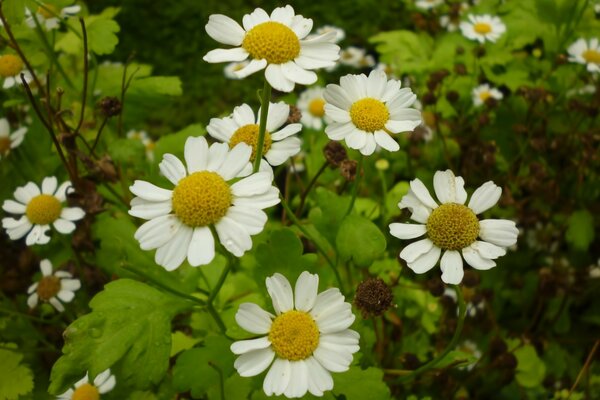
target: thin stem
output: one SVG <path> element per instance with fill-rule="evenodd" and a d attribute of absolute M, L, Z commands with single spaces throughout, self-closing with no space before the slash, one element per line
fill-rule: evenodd
<path fill-rule="evenodd" d="M 94 142 L 90 150 L 90 155 L 94 155 L 94 151 L 98 143 L 102 132 L 106 124 L 109 117 L 105 117 L 103 121 L 102 122 L 97 134 Z"/>
<path fill-rule="evenodd" d="M 447 354 L 455 348 L 462 332 L 466 314 L 466 307 L 460 286 L 454 285 L 455 292 L 456 292 L 459 309 L 458 323 L 454 334 L 450 342 L 444 351 L 435 358 L 417 369 L 403 376 L 399 381 L 400 383 L 406 382 L 423 373 L 433 368 L 441 361 L 445 358 Z M 391 369 L 390 370 L 385 373 L 394 374 Z M 401 375 L 401 373 L 397 373 L 396 375 Z"/>
<path fill-rule="evenodd" d="M 219 382 L 220 396 L 221 400 L 225 400 L 225 396 L 224 379 L 223 373 L 220 367 L 214 363 L 210 361 L 208 363 L 212 368 L 216 370 L 219 375 Z"/>
<path fill-rule="evenodd" d="M 570 398 L 574 390 L 575 390 L 579 383 L 582 377 L 585 372 L 589 367 L 592 362 L 594 356 L 600 344 L 600 340 L 596 340 L 596 341 L 585 362 L 576 379 L 576 380 L 571 388 L 570 388 L 567 400 Z"/>
<path fill-rule="evenodd" d="M 360 154 L 357 167 L 356 176 L 355 182 L 353 188 L 351 200 L 350 204 L 345 214 L 346 217 L 353 210 L 358 191 L 358 188 L 360 184 L 362 173 L 361 175 L 364 157 L 362 154 Z"/>
<path fill-rule="evenodd" d="M 231 269 L 232 263 L 229 259 L 222 273 L 207 300 L 208 303 L 212 303 L 218 294 L 224 283 L 226 278 L 228 275 Z"/>
<path fill-rule="evenodd" d="M 305 189 L 301 194 L 300 204 L 296 212 L 296 216 L 299 217 L 301 214 L 303 210 L 306 199 L 309 193 L 317 181 L 319 177 L 326 169 L 329 164 L 326 160 L 314 176 Z"/>
<path fill-rule="evenodd" d="M 207 309 L 209 313 L 213 318 L 217 324 L 221 333 L 225 334 L 227 329 L 223 321 L 211 302 L 207 304 Z"/>
<path fill-rule="evenodd" d="M 75 132 L 78 133 L 83 123 L 87 98 L 88 80 L 88 73 L 89 69 L 88 60 L 88 46 L 87 33 L 84 20 L 80 16 L 79 21 L 81 26 L 83 37 L 83 44 L 84 48 L 83 63 L 84 68 L 83 71 L 83 83 L 81 111 L 79 121 Z"/>
<path fill-rule="evenodd" d="M 333 271 L 336 277 L 341 292 L 345 294 L 344 285 L 338 270 L 337 270 L 336 266 L 321 245 L 319 241 L 315 240 L 309 232 L 304 227 L 300 222 L 293 212 L 284 198 L 280 197 L 282 206 L 290 219 L 306 237 L 314 243 L 316 247 L 318 252 L 323 256 Z"/>
<path fill-rule="evenodd" d="M 253 173 L 258 172 L 263 154 L 264 139 L 266 130 L 266 125 L 269 108 L 269 104 L 271 95 L 271 87 L 265 78 L 263 90 L 261 94 L 261 110 L 259 124 L 259 129 L 257 145 L 253 169 Z"/>

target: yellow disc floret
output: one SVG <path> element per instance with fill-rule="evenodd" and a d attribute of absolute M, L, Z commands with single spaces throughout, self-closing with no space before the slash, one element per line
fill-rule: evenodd
<path fill-rule="evenodd" d="M 473 27 L 475 32 L 476 32 L 483 35 L 490 33 L 492 30 L 491 25 L 487 23 L 479 22 L 480 23 L 475 23 Z"/>
<path fill-rule="evenodd" d="M 305 359 L 312 355 L 313 351 L 317 348 L 319 341 L 319 331 L 316 323 L 312 317 L 307 313 L 302 311 L 291 310 L 276 317 L 272 324 L 268 337 L 277 356 L 281 358 L 293 361 L 297 361 Z"/>
<path fill-rule="evenodd" d="M 367 97 L 357 101 L 350 106 L 350 114 L 353 124 L 360 129 L 367 132 L 374 132 L 378 130 L 383 130 L 389 118 L 389 111 L 384 103 L 376 99 Z"/>
<path fill-rule="evenodd" d="M 62 208 L 60 201 L 54 196 L 46 194 L 42 194 L 32 198 L 27 205 L 26 210 L 26 216 L 32 224 L 45 225 L 52 223 L 60 217 Z"/>
<path fill-rule="evenodd" d="M 0 77 L 13 77 L 17 75 L 22 71 L 23 67 L 23 62 L 17 55 L 8 54 L 0 56 Z"/>
<path fill-rule="evenodd" d="M 300 43 L 297 35 L 287 26 L 278 22 L 270 21 L 256 25 L 246 34 L 241 46 L 255 59 L 266 59 L 269 64 L 283 64 L 296 58 L 300 52 Z"/>
<path fill-rule="evenodd" d="M 483 102 L 484 102 L 489 98 L 491 97 L 491 93 L 488 91 L 482 91 L 479 95 L 480 100 Z"/>
<path fill-rule="evenodd" d="M 55 276 L 45 276 L 39 282 L 36 290 L 38 295 L 41 300 L 46 301 L 50 300 L 53 297 L 57 295 L 61 288 L 61 284 L 59 278 Z"/>
<path fill-rule="evenodd" d="M 585 61 L 589 63 L 600 64 L 600 51 L 590 49 L 585 51 L 582 53 L 582 57 L 586 60 Z"/>
<path fill-rule="evenodd" d="M 444 250 L 460 250 L 472 244 L 476 239 L 479 233 L 479 222 L 474 212 L 469 208 L 461 204 L 447 203 L 440 206 L 434 210 L 428 218 L 426 226 L 429 239 L 438 247 Z"/>
<path fill-rule="evenodd" d="M 41 15 L 44 19 L 56 18 L 56 16 L 60 14 L 59 13 L 57 7 L 51 4 L 43 4 L 42 6 L 38 7 L 37 12 L 37 14 Z"/>
<path fill-rule="evenodd" d="M 173 192 L 172 199 L 172 205 L 175 215 L 185 224 L 191 227 L 198 227 L 216 223 L 224 216 L 231 205 L 232 199 L 231 191 L 229 186 L 221 176 L 214 172 L 206 171 L 200 171 L 180 180 Z"/>
<path fill-rule="evenodd" d="M 249 124 L 241 127 L 236 130 L 230 139 L 229 144 L 229 148 L 234 148 L 238 144 L 243 142 L 247 144 L 252 147 L 252 152 L 250 160 L 252 163 L 256 157 L 256 153 L 258 145 L 258 139 L 259 125 L 255 124 Z M 262 153 L 263 156 L 268 152 L 271 146 L 272 142 L 271 136 L 268 131 L 265 131 Z"/>
<path fill-rule="evenodd" d="M 73 400 L 100 400 L 100 395 L 98 389 L 93 385 L 89 383 L 84 383 L 84 384 L 76 388 L 71 398 Z"/>
<path fill-rule="evenodd" d="M 325 103 L 324 99 L 320 98 L 315 98 L 309 103 L 308 108 L 310 114 L 316 117 L 323 117 L 325 113 L 324 107 Z"/>

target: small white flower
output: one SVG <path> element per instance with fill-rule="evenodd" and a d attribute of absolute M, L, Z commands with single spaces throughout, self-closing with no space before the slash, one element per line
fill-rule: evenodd
<path fill-rule="evenodd" d="M 397 75 L 396 75 L 392 66 L 381 62 L 375 66 L 374 70 L 381 71 L 385 72 L 385 73 L 388 78 L 389 79 L 393 79 L 397 80 L 399 79 Z"/>
<path fill-rule="evenodd" d="M 464 369 L 470 372 L 475 366 L 482 356 L 482 353 L 476 343 L 470 340 L 465 340 L 463 343 L 457 346 L 457 350 L 467 353 L 472 355 L 475 359 L 474 361 L 465 366 L 460 366 L 459 369 Z"/>
<path fill-rule="evenodd" d="M 484 105 L 488 98 L 492 98 L 497 100 L 501 100 L 503 98 L 503 94 L 498 89 L 490 87 L 490 84 L 481 84 L 481 85 L 473 89 L 472 94 L 474 106 L 478 107 Z"/>
<path fill-rule="evenodd" d="M 355 68 L 370 68 L 375 65 L 375 61 L 372 55 L 367 54 L 365 49 L 353 46 L 349 46 L 341 51 L 339 60 L 340 64 L 349 66 Z"/>
<path fill-rule="evenodd" d="M 112 375 L 110 369 L 108 369 L 97 375 L 92 384 L 89 381 L 88 373 L 80 381 L 76 382 L 73 388 L 69 389 L 64 393 L 58 396 L 56 400 L 77 400 L 100 399 L 100 395 L 112 391 L 116 384 L 116 379 L 114 375 Z"/>
<path fill-rule="evenodd" d="M 239 356 L 233 365 L 242 377 L 256 376 L 270 367 L 263 382 L 263 389 L 266 395 L 283 395 L 289 398 L 302 397 L 308 392 L 316 396 L 322 396 L 324 392 L 333 389 L 333 380 L 330 372 L 343 372 L 348 370 L 353 358 L 353 354 L 359 350 L 359 334 L 349 328 L 355 320 L 350 304 L 344 301 L 344 297 L 337 288 L 332 288 L 318 294 L 319 277 L 305 271 L 300 274 L 293 292 L 289 281 L 282 275 L 277 273 L 266 279 L 267 290 L 272 299 L 275 316 L 253 303 L 245 303 L 241 304 L 235 317 L 238 324 L 245 330 L 257 335 L 266 335 L 256 339 L 237 341 L 231 345 L 231 351 Z"/>
<path fill-rule="evenodd" d="M 299 153 L 301 146 L 301 140 L 295 136 L 301 129 L 302 125 L 298 123 L 290 124 L 281 129 L 287 120 L 290 110 L 289 105 L 283 102 L 270 103 L 262 154 L 269 164 L 273 166 L 281 165 L 289 158 Z M 216 139 L 228 144 L 231 149 L 239 143 L 245 143 L 252 147 L 251 162 L 255 161 L 258 139 L 260 108 L 256 116 L 249 105 L 245 104 L 235 107 L 231 116 L 223 118 L 212 118 L 206 129 L 209 134 Z"/>
<path fill-rule="evenodd" d="M 393 139 L 392 135 L 401 132 L 411 131 L 421 123 L 421 112 L 411 107 L 416 100 L 416 96 L 409 87 L 401 89 L 400 81 L 388 80 L 383 71 L 371 71 L 370 75 L 346 75 L 340 79 L 340 85 L 328 84 L 324 93 L 325 103 L 325 114 L 335 122 L 326 127 L 325 133 L 332 140 L 344 140 L 350 148 L 359 150 L 363 155 L 372 155 L 377 145 L 389 151 L 399 151 L 399 144 Z"/>
<path fill-rule="evenodd" d="M 440 16 L 439 21 L 441 27 L 445 28 L 449 32 L 454 32 L 458 30 L 460 25 L 460 17 L 465 11 L 469 9 L 469 4 L 465 2 L 460 3 L 451 5 L 453 6 L 449 14 Z"/>
<path fill-rule="evenodd" d="M 8 217 L 2 219 L 2 224 L 11 240 L 18 240 L 26 235 L 26 243 L 29 247 L 34 244 L 47 244 L 51 238 L 45 235 L 52 225 L 59 233 L 69 234 L 76 229 L 74 222 L 81 219 L 86 215 L 80 207 L 62 207 L 67 195 L 72 188 L 69 181 L 65 182 L 57 188 L 57 177 L 45 177 L 40 188 L 32 181 L 14 191 L 14 196 L 17 201 L 11 200 L 5 200 L 2 206 L 3 210 L 11 214 L 22 215 L 19 219 Z"/>
<path fill-rule="evenodd" d="M 598 38 L 593 38 L 588 41 L 584 39 L 580 38 L 568 48 L 569 57 L 569 61 L 586 65 L 589 72 L 596 73 L 600 71 L 600 44 Z"/>
<path fill-rule="evenodd" d="M 244 69 L 251 62 L 247 60 L 244 61 L 240 62 L 233 62 L 228 64 L 224 69 L 224 74 L 226 78 L 236 80 L 243 79 L 237 75 L 236 72 Z"/>
<path fill-rule="evenodd" d="M 479 302 L 475 303 L 465 298 L 466 316 L 470 317 L 474 317 L 480 312 L 485 311 L 485 301 L 482 297 Z M 453 300 L 456 305 L 457 299 L 456 291 L 450 287 L 446 287 L 443 295 Z M 456 313 L 458 316 L 459 312 L 458 306 L 456 309 Z"/>
<path fill-rule="evenodd" d="M 130 139 L 139 140 L 143 145 L 145 149 L 146 158 L 150 161 L 154 161 L 154 156 L 155 142 L 148 136 L 147 132 L 142 130 L 140 131 L 135 130 L 131 130 L 127 132 L 126 137 Z"/>
<path fill-rule="evenodd" d="M 274 9 L 270 16 L 262 8 L 257 8 L 250 14 L 243 15 L 243 28 L 231 18 L 221 14 L 211 15 L 205 28 L 207 33 L 218 42 L 237 47 L 212 50 L 202 58 L 209 63 L 230 62 L 241 62 L 251 57 L 250 63 L 243 69 L 234 73 L 241 78 L 266 68 L 264 77 L 272 87 L 283 92 L 291 92 L 297 84 L 309 85 L 316 82 L 318 76 L 311 70 L 333 66 L 339 57 L 339 47 L 334 42 L 337 34 L 332 31 L 313 38 L 306 38 L 313 26 L 313 21 L 296 14 L 291 5 Z"/>
<path fill-rule="evenodd" d="M 61 303 L 68 303 L 73 300 L 75 293 L 81 286 L 81 282 L 77 279 L 72 279 L 72 275 L 66 271 L 57 271 L 52 273 L 53 268 L 51 262 L 47 259 L 40 261 L 40 269 L 42 273 L 42 278 L 37 282 L 33 284 L 29 287 L 27 292 L 29 296 L 27 302 L 28 306 L 32 309 L 36 307 L 39 301 L 50 303 L 57 311 L 64 312 L 64 307 Z"/>
<path fill-rule="evenodd" d="M 434 8 L 444 3 L 444 0 L 417 0 L 415 4 L 416 7 L 422 9 L 429 10 Z"/>
<path fill-rule="evenodd" d="M 3 89 L 8 89 L 16 86 L 22 84 L 21 74 L 23 74 L 25 81 L 29 84 L 33 79 L 33 78 L 18 55 L 5 54 L 0 56 L 0 78 L 4 78 Z"/>
<path fill-rule="evenodd" d="M 460 23 L 460 28 L 464 37 L 477 41 L 483 44 L 486 40 L 489 41 L 494 42 L 504 34 L 506 30 L 506 27 L 499 17 L 488 15 L 475 15 L 469 14 L 468 17 L 469 22 L 464 21 Z"/>
<path fill-rule="evenodd" d="M 331 32 L 335 32 L 336 36 L 334 42 L 338 43 L 344 39 L 346 35 L 345 36 L 345 31 L 341 28 L 329 25 L 324 25 L 316 30 L 316 35 L 311 35 L 308 37 L 312 37 L 322 35 Z"/>
<path fill-rule="evenodd" d="M 461 253 L 467 263 L 477 270 L 487 270 L 496 266 L 495 259 L 506 254 L 506 248 L 515 244 L 519 232 L 514 221 L 499 219 L 478 220 L 477 216 L 495 205 L 501 196 L 501 189 L 491 181 L 486 182 L 474 192 L 467 206 L 463 205 L 467 199 L 463 177 L 455 177 L 451 170 L 436 172 L 434 176 L 434 189 L 441 206 L 433 199 L 425 185 L 418 179 L 411 181 L 409 193 L 403 197 L 399 204 L 399 208 L 408 208 L 412 213 L 411 218 L 420 224 L 393 223 L 389 225 L 391 235 L 401 239 L 413 239 L 426 234 L 426 238 L 410 244 L 401 251 L 400 256 L 415 273 L 420 274 L 427 272 L 436 265 L 443 250 L 440 264 L 443 282 L 450 284 L 460 284 L 464 274 Z"/>
<path fill-rule="evenodd" d="M 0 158 L 5 157 L 9 154 L 11 150 L 19 146 L 23 141 L 26 133 L 28 129 L 27 127 L 21 127 L 15 131 L 11 133 L 10 130 L 10 126 L 8 120 L 4 118 L 0 118 Z"/>
<path fill-rule="evenodd" d="M 65 7 L 59 10 L 55 5 L 47 3 L 39 6 L 36 10 L 34 15 L 29 9 L 26 9 L 26 15 L 27 17 L 25 21 L 30 28 L 36 28 L 36 23 L 35 18 L 39 24 L 39 25 L 44 26 L 47 31 L 59 28 L 60 20 L 76 15 L 81 11 L 81 6 L 75 5 Z"/>
<path fill-rule="evenodd" d="M 173 154 L 165 154 L 159 166 L 161 173 L 176 187 L 172 190 L 163 189 L 145 181 L 136 180 L 129 190 L 137 196 L 131 202 L 130 215 L 149 220 L 136 231 L 135 236 L 143 250 L 156 249 L 155 262 L 169 270 L 175 270 L 186 258 L 192 267 L 211 263 L 215 255 L 215 244 L 211 227 L 215 230 L 222 245 L 237 258 L 252 248 L 251 236 L 262 232 L 268 216 L 261 210 L 279 203 L 279 190 L 272 185 L 272 173 L 260 172 L 250 175 L 252 167 L 249 161 L 253 149 L 243 142 L 231 149 L 224 143 L 214 143 L 209 147 L 205 137 L 189 137 L 185 144 L 184 154 L 187 167 Z"/>
<path fill-rule="evenodd" d="M 311 87 L 300 94 L 297 104 L 297 106 L 300 110 L 302 114 L 301 120 L 300 122 L 305 126 L 312 129 L 319 130 L 323 128 L 323 122 L 329 123 L 332 121 L 327 117 L 325 116 L 325 112 L 324 88 L 320 87 Z"/>

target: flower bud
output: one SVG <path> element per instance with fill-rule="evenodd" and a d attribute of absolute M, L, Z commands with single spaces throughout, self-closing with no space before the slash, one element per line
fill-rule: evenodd
<path fill-rule="evenodd" d="M 361 311 L 363 318 L 366 318 L 370 316 L 381 316 L 392 304 L 393 296 L 390 289 L 381 278 L 369 278 L 358 285 L 354 301 L 355 306 Z"/>

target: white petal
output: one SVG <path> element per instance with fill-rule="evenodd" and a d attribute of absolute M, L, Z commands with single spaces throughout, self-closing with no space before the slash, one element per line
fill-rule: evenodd
<path fill-rule="evenodd" d="M 254 73 L 263 69 L 268 65 L 266 59 L 257 60 L 253 59 L 243 68 L 239 70 L 233 72 L 235 76 L 241 79 L 246 77 Z"/>
<path fill-rule="evenodd" d="M 36 291 L 38 284 L 38 282 L 36 282 L 34 283 L 28 287 L 27 292 L 27 294 L 31 294 L 35 291 Z"/>
<path fill-rule="evenodd" d="M 129 188 L 132 193 L 137 196 L 145 200 L 157 202 L 170 200 L 172 196 L 172 191 L 158 187 L 146 181 L 136 180 L 133 185 Z"/>
<path fill-rule="evenodd" d="M 281 69 L 281 65 L 277 64 L 269 64 L 266 69 L 265 76 L 268 82 L 273 88 L 282 92 L 291 92 L 294 88 L 294 82 L 286 77 L 283 73 Z"/>
<path fill-rule="evenodd" d="M 451 170 L 444 171 L 437 171 L 434 176 L 433 182 L 436 195 L 438 199 L 442 204 L 449 203 L 457 203 L 456 182 L 455 177 Z"/>
<path fill-rule="evenodd" d="M 187 256 L 189 264 L 194 267 L 209 264 L 214 259 L 215 253 L 215 247 L 213 234 L 207 226 L 203 227 L 195 227 L 188 250 Z"/>
<path fill-rule="evenodd" d="M 268 112 L 266 128 L 268 132 L 274 132 L 286 122 L 289 116 L 290 109 L 289 105 L 283 102 L 279 102 L 277 103 L 270 103 Z M 262 106 L 259 110 L 256 123 L 259 124 L 258 118 L 262 110 Z M 297 129 L 300 130 L 301 126 Z M 297 126 L 299 124 L 293 124 Z"/>
<path fill-rule="evenodd" d="M 34 225 L 32 229 L 29 233 L 26 238 L 26 246 L 30 246 L 34 244 L 45 244 L 49 242 L 49 237 L 46 236 L 46 232 L 50 229 L 48 225 L 40 226 L 42 225 Z"/>
<path fill-rule="evenodd" d="M 47 259 L 43 259 L 45 260 L 41 260 L 40 265 L 40 269 L 44 277 L 52 275 L 52 270 L 53 270 L 51 262 Z"/>
<path fill-rule="evenodd" d="M 486 258 L 482 257 L 478 251 L 471 246 L 464 248 L 462 251 L 463 256 L 468 264 L 474 268 L 480 270 L 488 270 L 496 266 L 496 264 L 493 260 Z"/>
<path fill-rule="evenodd" d="M 356 131 L 355 126 L 350 122 L 345 123 L 333 123 L 327 126 L 325 132 L 329 139 L 334 140 L 340 141 L 345 139 L 351 134 Z"/>
<path fill-rule="evenodd" d="M 321 346 L 320 346 L 314 351 L 313 355 L 318 362 L 325 368 L 330 371 L 335 372 L 344 372 L 348 370 L 353 358 L 351 354 L 346 353 L 342 353 L 342 354 L 332 351 Z"/>
<path fill-rule="evenodd" d="M 195 172 L 206 170 L 208 159 L 208 143 L 204 137 L 189 137 L 186 141 L 184 148 L 184 156 L 187 166 L 188 173 L 191 174 Z"/>
<path fill-rule="evenodd" d="M 257 172 L 233 184 L 231 187 L 232 194 L 235 196 L 240 196 L 244 197 L 256 195 L 264 193 L 270 189 L 272 182 L 270 175 L 266 172 Z"/>
<path fill-rule="evenodd" d="M 292 124 L 290 124 L 286 126 L 282 129 L 278 131 L 271 134 L 271 139 L 274 141 L 280 141 L 285 139 L 299 132 L 302 128 L 302 124 L 296 123 Z M 286 117 L 287 119 L 287 115 L 286 113 Z"/>
<path fill-rule="evenodd" d="M 355 149 L 362 149 L 364 146 L 366 142 L 368 133 L 363 132 L 359 130 L 353 130 L 345 139 L 346 143 L 350 148 Z"/>
<path fill-rule="evenodd" d="M 161 247 L 167 244 L 175 235 L 183 225 L 179 219 L 174 215 L 171 214 L 158 217 L 150 220 L 138 228 L 133 237 L 140 242 L 140 248 L 144 250 L 149 250 Z"/>
<path fill-rule="evenodd" d="M 399 144 L 387 133 L 383 131 L 376 131 L 374 134 L 374 138 L 377 144 L 383 148 L 389 151 L 394 152 L 399 150 L 400 148 Z"/>
<path fill-rule="evenodd" d="M 242 226 L 232 219 L 224 216 L 215 226 L 221 244 L 231 253 L 237 257 L 241 257 L 244 253 L 252 248 L 252 241 L 249 233 Z"/>
<path fill-rule="evenodd" d="M 319 277 L 317 274 L 311 274 L 304 270 L 300 275 L 296 282 L 294 293 L 295 293 L 295 309 L 302 311 L 310 311 L 314 305 L 316 301 L 318 289 Z"/>
<path fill-rule="evenodd" d="M 66 200 L 67 194 L 71 193 L 74 190 L 70 181 L 66 181 L 61 184 L 56 191 L 54 195 L 60 202 L 64 202 Z"/>
<path fill-rule="evenodd" d="M 475 241 L 470 247 L 475 250 L 483 257 L 489 259 L 496 259 L 506 254 L 506 250 L 503 248 L 487 242 L 481 241 Z"/>
<path fill-rule="evenodd" d="M 18 220 L 11 218 L 3 218 L 2 221 L 3 228 L 5 228 L 11 240 L 17 240 L 21 238 L 27 234 L 31 229 L 32 225 L 26 216 L 23 216 Z"/>
<path fill-rule="evenodd" d="M 308 389 L 310 393 L 316 396 L 322 396 L 324 392 L 333 389 L 333 380 L 330 373 L 312 356 L 304 360 L 307 364 L 308 370 Z"/>
<path fill-rule="evenodd" d="M 76 207 L 66 207 L 61 210 L 60 218 L 70 221 L 77 221 L 85 217 L 85 213 L 82 208 Z"/>
<path fill-rule="evenodd" d="M 349 112 L 327 102 L 324 107 L 325 113 L 328 117 L 332 118 L 336 122 L 346 123 L 351 121 L 351 118 Z"/>
<path fill-rule="evenodd" d="M 29 296 L 27 300 L 28 307 L 32 309 L 36 307 L 38 302 L 38 297 L 37 292 L 35 292 Z"/>
<path fill-rule="evenodd" d="M 247 104 L 243 104 L 234 108 L 232 115 L 234 122 L 240 127 L 247 125 L 255 124 L 256 120 L 254 113 L 251 107 Z"/>
<path fill-rule="evenodd" d="M 311 85 L 317 81 L 317 77 L 316 73 L 304 69 L 300 67 L 293 61 L 286 62 L 288 63 L 281 64 L 281 71 L 285 77 L 289 80 L 300 84 L 307 85 Z"/>
<path fill-rule="evenodd" d="M 73 292 L 78 290 L 81 288 L 81 284 L 80 280 L 76 279 L 61 279 L 60 282 L 61 286 L 61 290 L 66 290 L 71 291 Z M 59 272 L 67 272 L 65 271 L 56 271 Z"/>
<path fill-rule="evenodd" d="M 273 10 L 271 14 L 271 20 L 282 23 L 287 26 L 291 25 L 294 15 L 294 11 L 292 6 L 288 5 L 284 7 L 278 7 Z"/>
<path fill-rule="evenodd" d="M 110 373 L 110 370 L 106 370 L 109 372 L 109 376 L 108 377 L 103 383 L 98 386 L 97 385 L 100 394 L 103 394 L 108 392 L 112 390 L 116 385 L 116 377 Z"/>
<path fill-rule="evenodd" d="M 234 197 L 233 204 L 237 206 L 241 206 L 259 209 L 267 208 L 277 204 L 280 202 L 279 195 L 279 190 L 275 187 L 271 186 L 268 191 L 262 194 L 252 196 L 242 197 Z"/>
<path fill-rule="evenodd" d="M 290 362 L 284 359 L 276 358 L 273 364 L 267 374 L 263 383 L 263 390 L 267 396 L 276 395 L 281 395 L 287 387 L 291 378 L 291 371 Z"/>
<path fill-rule="evenodd" d="M 67 290 L 60 290 L 57 295 L 57 296 L 62 302 L 67 303 L 73 300 L 74 296 L 74 292 Z"/>
<path fill-rule="evenodd" d="M 230 349 L 234 354 L 238 355 L 243 354 L 257 350 L 264 349 L 271 346 L 268 336 L 265 336 L 260 338 L 247 340 L 237 341 L 233 343 L 230 347 Z"/>
<path fill-rule="evenodd" d="M 400 256 L 403 259 L 408 263 L 411 263 L 424 254 L 428 253 L 434 245 L 430 239 L 426 238 L 412 243 L 407 246 L 401 251 Z"/>
<path fill-rule="evenodd" d="M 331 314 L 330 310 L 338 308 L 344 303 L 344 297 L 341 293 L 338 288 L 330 288 L 318 294 L 314 305 L 310 311 L 310 315 L 316 320 L 328 314 Z"/>
<path fill-rule="evenodd" d="M 169 181 L 175 185 L 182 179 L 186 176 L 186 171 L 185 167 L 181 161 L 176 156 L 167 153 L 163 155 L 163 159 L 160 163 L 159 166 L 161 172 Z"/>
<path fill-rule="evenodd" d="M 30 182 L 25 185 L 16 189 L 14 195 L 15 199 L 20 202 L 24 204 L 28 204 L 33 197 L 37 196 L 41 193 L 38 187 L 34 183 Z"/>
<path fill-rule="evenodd" d="M 295 137 L 291 137 L 293 138 L 288 138 L 282 141 L 276 142 L 274 143 L 264 157 L 271 165 L 276 166 L 280 165 L 287 161 L 291 157 L 292 157 L 300 152 L 302 143 L 300 139 Z"/>
<path fill-rule="evenodd" d="M 365 133 L 366 139 L 365 145 L 360 150 L 361 154 L 365 156 L 369 156 L 374 153 L 375 150 L 377 145 L 374 138 L 374 135 L 369 133 Z"/>
<path fill-rule="evenodd" d="M 26 211 L 26 206 L 13 200 L 7 199 L 9 200 L 5 200 L 2 206 L 3 210 L 9 213 L 16 214 L 24 214 Z"/>
<path fill-rule="evenodd" d="M 232 117 L 227 117 L 223 118 L 211 118 L 209 124 L 206 129 L 209 135 L 220 141 L 224 143 L 228 143 L 230 139 L 235 132 L 238 128 L 238 125 L 233 121 Z M 204 169 L 207 169 L 206 165 Z"/>
<path fill-rule="evenodd" d="M 393 223 L 389 225 L 390 233 L 391 235 L 400 239 L 412 239 L 423 235 L 427 232 L 426 225 L 417 224 L 397 223 Z"/>
<path fill-rule="evenodd" d="M 241 45 L 245 36 L 245 32 L 239 24 L 228 16 L 217 14 L 209 15 L 209 21 L 205 27 L 207 33 L 215 40 L 221 43 L 236 46 Z"/>
<path fill-rule="evenodd" d="M 475 191 L 471 197 L 468 206 L 475 214 L 479 214 L 487 210 L 495 205 L 498 201 L 501 195 L 502 191 L 500 187 L 496 185 L 491 181 L 488 181 L 481 186 L 477 189 Z"/>
<path fill-rule="evenodd" d="M 311 19 L 305 18 L 300 15 L 295 15 L 290 26 L 290 27 L 296 34 L 300 40 L 305 38 L 309 34 L 312 29 L 313 25 L 313 20 Z"/>
<path fill-rule="evenodd" d="M 268 219 L 266 214 L 261 210 L 238 206 L 233 206 L 228 209 L 226 216 L 244 227 L 244 229 L 251 235 L 261 233 Z"/>
<path fill-rule="evenodd" d="M 324 334 L 337 332 L 345 330 L 351 326 L 355 319 L 355 317 L 352 313 L 351 304 L 344 302 L 340 304 L 329 308 L 325 311 L 321 312 L 319 316 L 315 319 L 317 323 L 320 332 Z"/>
<path fill-rule="evenodd" d="M 425 224 L 427 221 L 431 213 L 431 209 L 424 205 L 414 194 L 411 189 L 408 194 L 403 197 L 398 205 L 401 209 L 408 208 L 412 213 L 411 218 L 416 221 Z"/>
<path fill-rule="evenodd" d="M 63 234 L 69 234 L 75 230 L 76 226 L 73 222 L 60 218 L 56 220 L 52 224 L 57 231 Z"/>
<path fill-rule="evenodd" d="M 267 312 L 257 305 L 253 303 L 242 303 L 239 308 L 235 316 L 236 321 L 241 328 L 251 333 L 258 334 L 266 334 L 270 331 L 273 315 Z"/>
<path fill-rule="evenodd" d="M 272 300 L 273 307 L 277 315 L 288 311 L 294 308 L 294 299 L 291 286 L 288 280 L 281 274 L 276 273 L 272 276 L 266 278 L 266 284 L 267 290 Z"/>
<path fill-rule="evenodd" d="M 440 256 L 441 249 L 434 245 L 428 252 L 422 255 L 413 262 L 407 264 L 415 273 L 420 274 L 427 272 L 435 266 Z"/>
<path fill-rule="evenodd" d="M 514 222 L 509 220 L 497 219 L 489 219 L 480 221 L 480 228 L 479 237 L 486 241 L 501 247 L 508 247 L 513 245 L 516 243 L 519 232 Z"/>
<path fill-rule="evenodd" d="M 229 49 L 217 49 L 209 51 L 203 58 L 203 60 L 209 63 L 232 62 L 240 62 L 245 60 L 249 55 L 247 51 L 240 47 Z"/>
<path fill-rule="evenodd" d="M 234 365 L 241 377 L 251 377 L 259 374 L 269 367 L 275 356 L 274 351 L 270 348 L 267 348 L 249 352 L 242 355 L 235 360 Z"/>
<path fill-rule="evenodd" d="M 193 232 L 193 229 L 182 224 L 177 231 L 167 243 L 157 249 L 155 256 L 155 262 L 165 268 L 166 270 L 171 271 L 179 267 L 186 257 Z"/>
<path fill-rule="evenodd" d="M 384 71 L 372 70 L 368 77 L 367 88 L 367 96 L 378 100 L 382 98 L 384 94 L 387 84 L 387 77 Z"/>
<path fill-rule="evenodd" d="M 463 264 L 461 256 L 458 251 L 453 251 L 447 250 L 443 255 L 440 262 L 440 267 L 442 271 L 442 279 L 445 283 L 450 284 L 458 285 L 462 280 L 464 275 Z"/>
<path fill-rule="evenodd" d="M 229 148 L 228 144 L 224 143 L 213 143 L 209 148 L 208 163 L 206 169 L 209 171 L 217 171 L 221 167 L 227 156 L 229 152 Z"/>
<path fill-rule="evenodd" d="M 57 178 L 53 176 L 51 177 L 47 177 L 43 179 L 41 191 L 44 194 L 52 195 L 54 194 L 57 187 Z"/>
<path fill-rule="evenodd" d="M 306 364 L 303 359 L 299 361 L 294 361 L 290 362 L 291 376 L 290 380 L 287 387 L 284 392 L 284 395 L 289 398 L 298 398 L 304 396 L 308 390 L 308 369 Z"/>
<path fill-rule="evenodd" d="M 269 15 L 261 8 L 256 8 L 252 13 L 244 15 L 243 20 L 243 26 L 246 31 L 250 31 L 253 27 L 259 24 L 269 21 L 270 19 Z"/>
<path fill-rule="evenodd" d="M 355 99 L 351 98 L 347 91 L 341 88 L 341 86 L 333 84 L 328 84 L 323 94 L 324 99 L 329 103 L 343 110 L 349 110 Z"/>
<path fill-rule="evenodd" d="M 216 172 L 226 181 L 230 180 L 238 176 L 238 175 L 249 161 L 252 153 L 252 147 L 243 142 L 236 145 L 234 148 L 229 151 L 225 160 L 221 166 Z"/>
<path fill-rule="evenodd" d="M 428 190 L 421 180 L 415 179 L 410 182 L 410 186 L 414 194 L 423 204 L 432 209 L 438 208 L 438 205 L 431 196 Z"/>
<path fill-rule="evenodd" d="M 52 297 L 49 301 L 50 304 L 59 312 L 64 312 L 65 310 L 64 306 L 60 303 L 56 297 Z"/>
<path fill-rule="evenodd" d="M 130 203 L 132 208 L 128 213 L 135 217 L 142 218 L 148 220 L 158 217 L 166 215 L 170 213 L 172 209 L 172 205 L 171 201 L 156 202 L 152 202 L 144 200 L 136 196 Z"/>

